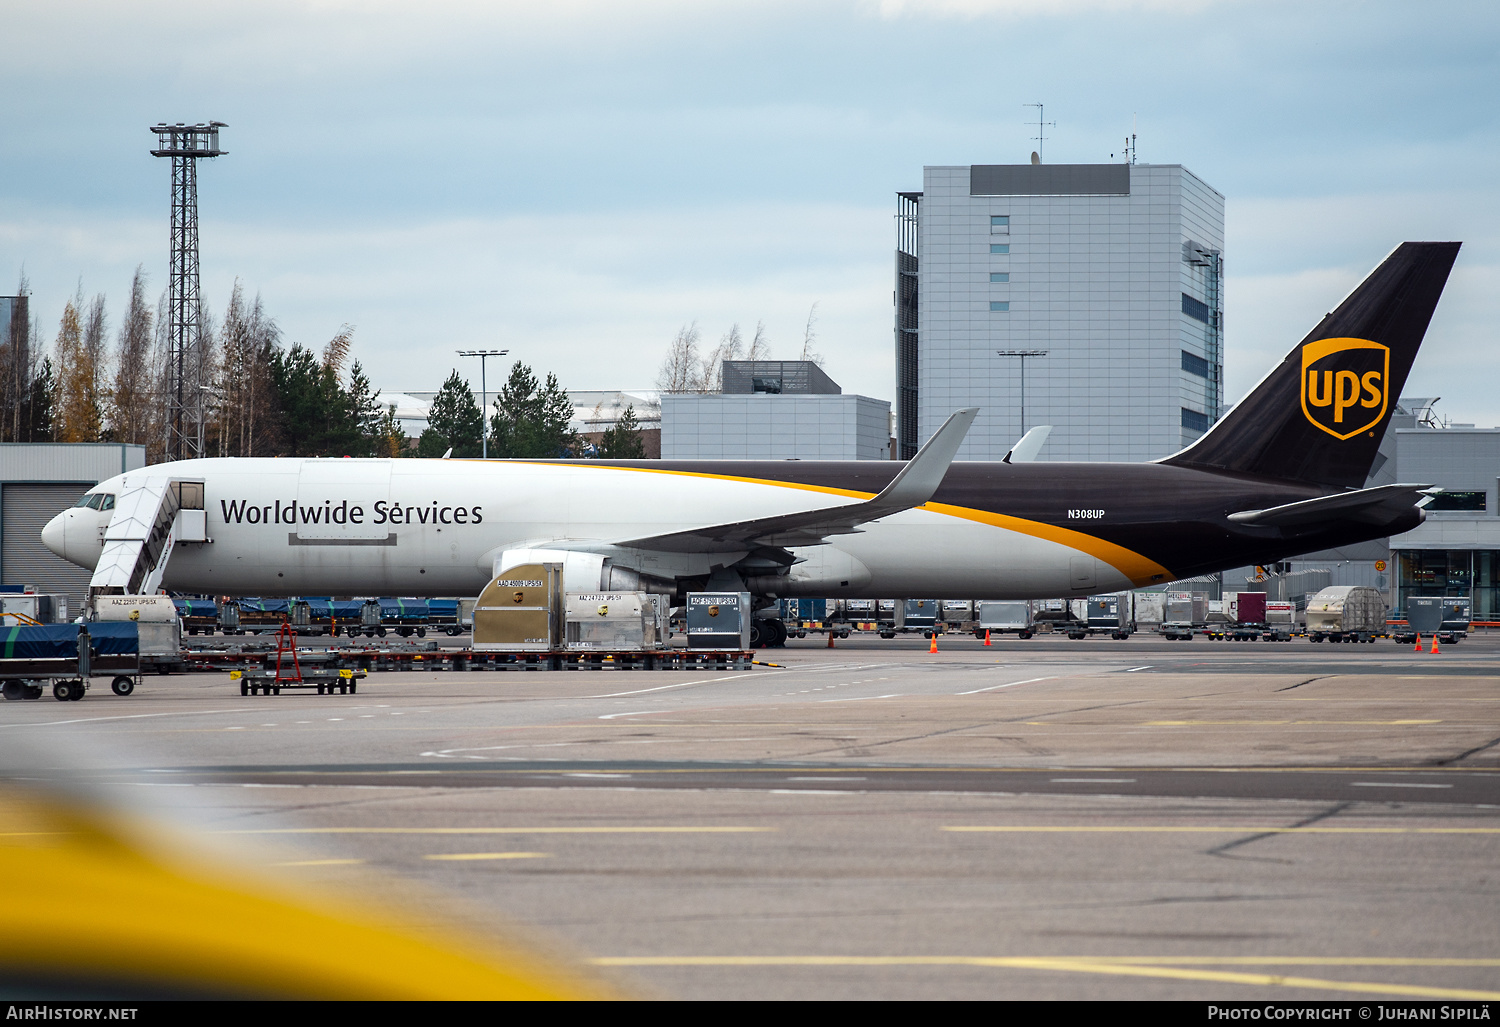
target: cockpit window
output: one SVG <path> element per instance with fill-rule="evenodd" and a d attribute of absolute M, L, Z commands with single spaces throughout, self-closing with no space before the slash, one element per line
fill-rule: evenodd
<path fill-rule="evenodd" d="M 98 505 L 101 498 L 100 494 L 86 494 L 79 499 L 74 508 L 85 508 L 98 509 Z"/>
<path fill-rule="evenodd" d="M 115 494 L 103 494 L 101 497 L 101 502 L 98 508 L 101 512 L 106 511 L 113 511 L 115 504 Z"/>
<path fill-rule="evenodd" d="M 75 503 L 75 508 L 87 508 L 99 511 L 113 511 L 115 504 L 115 494 L 101 494 L 93 493 L 84 495 Z"/>

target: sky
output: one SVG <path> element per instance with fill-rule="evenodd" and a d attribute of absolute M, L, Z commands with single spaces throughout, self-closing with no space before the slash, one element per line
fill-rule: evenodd
<path fill-rule="evenodd" d="M 435 390 L 455 366 L 479 383 L 454 350 L 497 347 L 575 390 L 651 388 L 673 335 L 695 322 L 710 345 L 736 322 L 747 335 L 763 320 L 775 358 L 797 358 L 811 313 L 815 348 L 844 391 L 893 398 L 892 292 L 895 191 L 921 189 L 923 165 L 1025 162 L 1036 145 L 1035 102 L 1045 103 L 1047 163 L 1116 161 L 1134 125 L 1140 162 L 1182 164 L 1226 196 L 1226 400 L 1240 397 L 1402 239 L 1460 239 L 1465 244 L 1405 393 L 1443 397 L 1437 411 L 1455 421 L 1500 427 L 1500 192 L 1500 9 L 1492 3 L 1300 2 L 1221 0 L 809 0 L 796 2 L 353 0 L 0 2 L 7 43 L 0 90 L 0 293 L 25 271 L 48 339 L 73 293 L 105 294 L 115 327 L 137 265 L 159 293 L 168 265 L 169 162 L 150 156 L 154 123 L 222 121 L 224 157 L 199 163 L 202 293 L 221 312 L 236 281 L 277 319 L 286 340 L 320 348 L 345 323 L 355 326 L 354 354 L 386 392 Z"/>

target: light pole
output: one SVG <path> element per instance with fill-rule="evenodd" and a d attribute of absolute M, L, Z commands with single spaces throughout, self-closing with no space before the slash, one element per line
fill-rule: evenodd
<path fill-rule="evenodd" d="M 1020 360 L 1021 399 L 1020 406 L 1020 431 L 1018 438 L 1024 436 L 1026 431 L 1025 406 L 1025 362 L 1027 357 L 1044 357 L 1048 355 L 1049 350 L 998 350 L 997 355 L 1004 357 L 1014 357 Z"/>
<path fill-rule="evenodd" d="M 487 431 L 488 425 L 487 402 L 486 369 L 486 361 L 489 356 L 504 356 L 508 354 L 508 348 L 498 350 L 478 350 L 456 351 L 460 357 L 479 357 L 481 362 L 482 402 L 481 406 L 482 416 L 482 458 L 487 460 Z"/>

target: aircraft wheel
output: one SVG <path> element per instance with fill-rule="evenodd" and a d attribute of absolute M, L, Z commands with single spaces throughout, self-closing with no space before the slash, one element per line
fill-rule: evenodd
<path fill-rule="evenodd" d="M 130 677 L 123 675 L 119 675 L 114 678 L 111 685 L 112 692 L 119 696 L 129 696 L 133 691 L 135 686 L 133 681 Z"/>

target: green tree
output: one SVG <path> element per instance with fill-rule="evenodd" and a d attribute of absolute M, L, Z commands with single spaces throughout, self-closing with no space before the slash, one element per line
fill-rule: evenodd
<path fill-rule="evenodd" d="M 293 456 L 321 455 L 327 420 L 325 415 L 321 368 L 315 355 L 299 343 L 294 343 L 288 351 L 276 350 L 271 355 L 272 382 L 278 398 L 287 453 Z"/>
<path fill-rule="evenodd" d="M 455 458 L 472 458 L 481 456 L 483 416 L 467 382 L 454 370 L 436 395 L 429 411 L 429 426 L 422 434 L 418 443 L 418 457 L 441 457 L 450 447 Z"/>
<path fill-rule="evenodd" d="M 408 438 L 401 423 L 396 416 L 396 404 L 390 403 L 380 417 L 376 429 L 374 451 L 376 457 L 396 458 L 408 456 Z"/>
<path fill-rule="evenodd" d="M 50 357 L 45 357 L 33 376 L 21 423 L 25 438 L 19 441 L 36 442 L 53 442 L 53 423 L 52 402 L 55 389 L 55 375 Z"/>
<path fill-rule="evenodd" d="M 351 455 L 366 456 L 386 456 L 383 450 L 383 409 L 379 401 L 379 390 L 374 388 L 359 362 L 355 361 L 351 368 L 349 386 L 345 393 L 349 427 L 357 440 Z"/>
<path fill-rule="evenodd" d="M 596 455 L 599 459 L 643 459 L 645 455 L 644 443 L 639 432 L 639 426 L 632 403 L 617 420 L 614 427 L 602 432 Z"/>
<path fill-rule="evenodd" d="M 495 401 L 491 424 L 490 454 L 494 456 L 516 458 L 552 458 L 573 456 L 581 449 L 580 440 L 570 426 L 573 415 L 573 404 L 553 374 L 548 374 L 545 383 L 540 383 L 529 367 L 517 361 Z"/>

